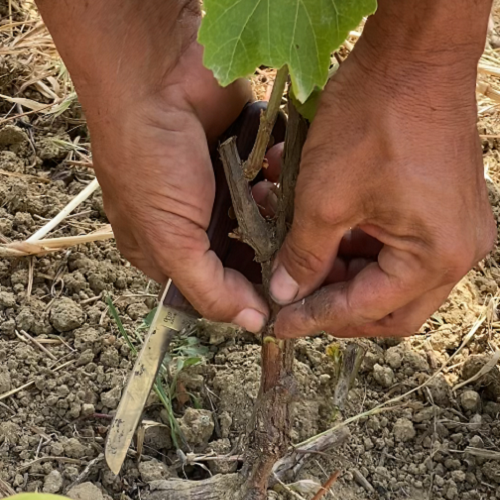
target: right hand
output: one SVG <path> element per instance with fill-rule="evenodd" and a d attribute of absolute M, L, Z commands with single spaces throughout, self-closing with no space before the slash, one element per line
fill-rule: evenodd
<path fill-rule="evenodd" d="M 276 259 L 270 290 L 276 302 L 286 306 L 279 312 L 275 325 L 276 335 L 281 338 L 307 336 L 324 331 L 343 337 L 412 335 L 447 297 L 454 286 L 494 245 L 496 229 L 485 185 L 481 149 L 477 133 L 475 95 L 476 64 L 466 60 L 463 68 L 444 59 L 442 54 L 436 54 L 437 60 L 427 60 L 421 65 L 410 60 L 410 54 L 404 51 L 392 60 L 396 51 L 381 53 L 376 44 L 367 44 L 362 38 L 326 88 L 303 150 L 295 197 L 295 213 L 292 227 Z"/>

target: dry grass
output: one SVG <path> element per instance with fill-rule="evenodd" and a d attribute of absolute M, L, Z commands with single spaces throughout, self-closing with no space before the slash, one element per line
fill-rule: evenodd
<path fill-rule="evenodd" d="M 27 0 L 19 0 L 15 2 L 11 1 L 12 11 L 10 16 L 0 21 L 0 89 L 1 99 L 14 105 L 8 107 L 14 109 L 5 116 L 0 116 L 0 124 L 29 114 L 60 114 L 67 110 L 76 99 L 73 86 L 65 67 L 60 58 L 50 35 L 39 15 L 33 1 Z M 32 94 L 37 99 L 29 99 Z"/>

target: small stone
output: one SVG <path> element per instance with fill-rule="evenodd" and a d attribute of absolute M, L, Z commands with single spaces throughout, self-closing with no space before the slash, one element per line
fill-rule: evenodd
<path fill-rule="evenodd" d="M 480 435 L 476 435 L 472 437 L 471 437 L 469 441 L 469 445 L 472 447 L 482 449 L 484 448 L 484 442 Z"/>
<path fill-rule="evenodd" d="M 415 423 L 421 423 L 429 421 L 438 416 L 441 412 L 440 408 L 435 406 L 431 406 L 423 409 L 415 414 L 412 418 Z"/>
<path fill-rule="evenodd" d="M 429 365 L 426 359 L 418 353 L 411 350 L 407 350 L 404 354 L 404 365 L 409 367 L 415 372 L 425 372 L 429 370 Z"/>
<path fill-rule="evenodd" d="M 482 417 L 480 414 L 476 414 L 470 419 L 469 423 L 470 421 L 469 429 L 472 430 L 477 430 L 481 429 L 482 425 Z"/>
<path fill-rule="evenodd" d="M 180 427 L 189 444 L 196 446 L 206 445 L 214 430 L 214 422 L 212 412 L 208 410 L 200 409 L 188 408 L 183 416 L 179 421 Z"/>
<path fill-rule="evenodd" d="M 396 421 L 393 428 L 393 431 L 396 441 L 405 442 L 412 440 L 416 436 L 416 432 L 412 422 L 406 418 L 401 418 Z"/>
<path fill-rule="evenodd" d="M 128 306 L 126 311 L 129 317 L 134 321 L 140 319 L 145 318 L 148 314 L 150 312 L 148 307 L 143 303 L 137 302 L 139 303 L 133 303 Z"/>
<path fill-rule="evenodd" d="M 14 294 L 10 292 L 9 292 L 4 291 L 0 292 L 0 308 L 5 308 L 5 309 L 14 307 L 16 304 L 16 300 Z"/>
<path fill-rule="evenodd" d="M 90 482 L 86 482 L 75 486 L 69 490 L 66 494 L 70 499 L 75 500 L 104 500 L 103 495 L 100 489 Z"/>
<path fill-rule="evenodd" d="M 63 472 L 63 476 L 71 483 L 73 483 L 77 479 L 79 475 L 79 471 L 77 467 L 75 466 L 69 466 L 65 468 Z"/>
<path fill-rule="evenodd" d="M 460 399 L 460 403 L 462 407 L 465 411 L 472 411 L 476 412 L 479 408 L 481 404 L 481 398 L 479 394 L 475 391 L 471 390 L 467 390 L 461 394 Z"/>
<path fill-rule="evenodd" d="M 453 500 L 458 497 L 458 489 L 455 487 L 457 486 L 452 486 L 448 488 L 446 492 L 446 498 L 449 500 Z"/>
<path fill-rule="evenodd" d="M 403 359 L 403 355 L 399 347 L 390 347 L 385 354 L 385 358 L 386 362 L 391 368 L 395 370 L 400 368 L 402 364 Z"/>
<path fill-rule="evenodd" d="M 11 377 L 9 372 L 7 368 L 0 368 L 0 394 L 6 393 L 7 392 L 11 390 Z"/>
<path fill-rule="evenodd" d="M 77 360 L 77 366 L 82 366 L 86 365 L 90 363 L 94 360 L 95 355 L 94 353 L 91 349 L 87 349 L 82 353 L 81 354 Z"/>
<path fill-rule="evenodd" d="M 111 409 L 115 409 L 117 408 L 121 398 L 121 386 L 115 386 L 114 388 L 107 392 L 101 394 L 101 401 L 104 407 Z"/>
<path fill-rule="evenodd" d="M 101 353 L 100 360 L 101 364 L 107 367 L 118 367 L 120 362 L 120 357 L 118 351 L 114 347 L 110 347 Z"/>
<path fill-rule="evenodd" d="M 379 359 L 378 355 L 370 351 L 368 351 L 365 356 L 363 360 L 362 365 L 360 370 L 362 373 L 366 373 L 371 372 L 374 368 L 375 364 L 377 363 Z"/>
<path fill-rule="evenodd" d="M 94 414 L 95 412 L 95 406 L 92 404 L 90 404 L 84 403 L 81 408 L 81 414 L 83 417 L 87 417 Z"/>
<path fill-rule="evenodd" d="M 168 469 L 164 463 L 153 459 L 153 460 L 141 462 L 138 466 L 139 471 L 142 481 L 146 483 L 157 480 L 165 479 L 169 477 L 169 473 Z"/>
<path fill-rule="evenodd" d="M 63 485 L 63 480 L 62 476 L 59 471 L 53 470 L 46 476 L 44 481 L 43 492 L 46 493 L 53 494 L 58 493 L 61 489 Z"/>
<path fill-rule="evenodd" d="M 368 437 L 366 437 L 363 442 L 365 451 L 368 451 L 373 449 L 374 447 L 373 441 Z"/>
<path fill-rule="evenodd" d="M 373 369 L 373 376 L 376 382 L 383 387 L 387 388 L 391 387 L 394 383 L 394 372 L 390 367 L 386 366 L 384 367 L 376 363 Z"/>
<path fill-rule="evenodd" d="M 471 485 L 473 486 L 477 484 L 477 479 L 474 473 L 471 472 L 467 472 L 466 475 L 466 482 Z"/>
<path fill-rule="evenodd" d="M 428 383 L 428 387 L 431 393 L 434 403 L 440 406 L 445 407 L 449 404 L 451 391 L 447 381 L 442 374 L 440 374 Z"/>
<path fill-rule="evenodd" d="M 50 312 L 50 322 L 55 329 L 60 332 L 67 332 L 73 330 L 82 326 L 85 320 L 85 316 L 81 307 L 72 300 L 68 298 L 62 298 L 55 302 Z"/>
<path fill-rule="evenodd" d="M 65 452 L 68 457 L 77 459 L 82 458 L 88 454 L 88 450 L 87 447 L 80 443 L 77 438 L 71 438 L 64 444 L 64 448 Z"/>
<path fill-rule="evenodd" d="M 379 431 L 381 427 L 381 424 L 379 419 L 376 415 L 368 418 L 367 427 L 372 430 L 375 431 Z"/>
<path fill-rule="evenodd" d="M 445 483 L 443 477 L 436 475 L 434 479 L 435 484 L 439 487 L 443 487 Z"/>
<path fill-rule="evenodd" d="M 464 482 L 466 479 L 466 477 L 465 472 L 464 472 L 460 470 L 455 470 L 451 472 L 451 476 L 452 480 L 458 483 Z"/>
<path fill-rule="evenodd" d="M 482 471 L 485 476 L 490 480 L 496 483 L 500 483 L 500 462 L 491 461 L 489 462 L 488 462 L 482 466 Z"/>
<path fill-rule="evenodd" d="M 53 442 L 50 447 L 52 455 L 58 457 L 62 456 L 64 452 L 64 448 L 62 444 L 59 442 Z"/>
<path fill-rule="evenodd" d="M 461 466 L 461 462 L 457 459 L 456 459 L 449 458 L 445 460 L 444 465 L 448 470 L 453 471 L 459 470 Z"/>

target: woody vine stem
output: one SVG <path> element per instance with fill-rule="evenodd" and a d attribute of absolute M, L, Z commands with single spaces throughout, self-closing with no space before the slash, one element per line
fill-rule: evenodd
<path fill-rule="evenodd" d="M 245 467 L 243 471 L 246 480 L 242 490 L 244 500 L 265 500 L 268 482 L 276 462 L 285 455 L 290 443 L 291 415 L 290 404 L 295 394 L 293 374 L 294 344 L 293 340 L 279 341 L 274 336 L 274 321 L 280 307 L 269 298 L 269 285 L 273 260 L 283 242 L 293 217 L 294 192 L 302 148 L 306 138 L 308 125 L 295 109 L 289 99 L 288 112 L 289 118 L 286 136 L 279 187 L 277 217 L 273 220 L 266 220 L 261 216 L 249 189 L 248 180 L 254 178 L 261 168 L 267 146 L 279 109 L 288 76 L 288 69 L 285 65 L 278 72 L 267 111 L 262 115 L 256 143 L 248 161 L 244 165 L 238 155 L 234 137 L 221 145 L 220 152 L 231 193 L 233 205 L 239 224 L 238 235 L 255 250 L 256 260 L 261 263 L 264 291 L 269 303 L 271 315 L 262 335 L 262 369 L 260 389 L 244 445 Z"/>

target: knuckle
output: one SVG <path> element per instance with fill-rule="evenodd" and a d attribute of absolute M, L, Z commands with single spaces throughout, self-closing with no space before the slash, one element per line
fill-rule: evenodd
<path fill-rule="evenodd" d="M 460 245 L 455 244 L 459 240 L 455 240 L 452 243 L 444 246 L 439 253 L 440 255 L 438 262 L 440 266 L 444 271 L 445 278 L 451 282 L 457 282 L 471 269 L 475 262 L 475 252 L 468 241 L 466 244 Z"/>
<path fill-rule="evenodd" d="M 313 250 L 304 248 L 299 244 L 291 240 L 285 248 L 287 263 L 291 268 L 292 272 L 303 274 L 314 274 L 321 270 L 323 266 L 323 259 L 319 256 L 314 254 Z"/>

